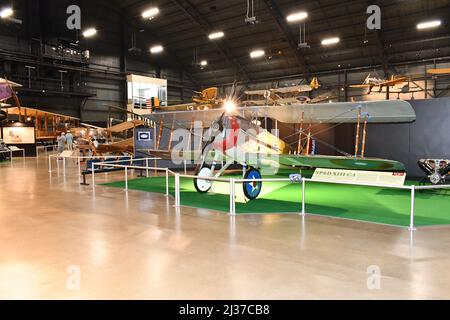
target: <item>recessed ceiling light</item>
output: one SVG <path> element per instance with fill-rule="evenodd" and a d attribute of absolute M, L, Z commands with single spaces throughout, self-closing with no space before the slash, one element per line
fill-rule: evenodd
<path fill-rule="evenodd" d="M 424 22 L 417 24 L 417 28 L 418 30 L 422 30 L 426 29 L 435 28 L 441 26 L 441 21 L 439 20 L 436 20 L 432 21 Z"/>
<path fill-rule="evenodd" d="M 251 58 L 254 59 L 262 57 L 265 55 L 265 51 L 263 50 L 255 50 L 251 52 L 250 55 Z"/>
<path fill-rule="evenodd" d="M 164 50 L 163 46 L 159 45 L 155 45 L 157 46 L 153 46 L 150 50 L 150 51 L 152 54 L 156 54 L 160 53 Z"/>
<path fill-rule="evenodd" d="M 14 12 L 12 8 L 8 7 L 9 8 L 5 8 L 0 11 L 0 16 L 3 20 L 4 19 L 8 18 L 12 16 Z"/>
<path fill-rule="evenodd" d="M 291 14 L 287 16 L 287 21 L 290 22 L 296 22 L 301 21 L 307 18 L 308 17 L 308 13 L 306 12 L 297 12 L 292 14 Z"/>
<path fill-rule="evenodd" d="M 323 46 L 333 45 L 338 43 L 340 42 L 340 38 L 336 37 L 334 38 L 329 38 L 325 39 L 321 42 Z"/>
<path fill-rule="evenodd" d="M 142 13 L 142 17 L 145 19 L 152 19 L 157 15 L 158 15 L 160 11 L 159 10 L 157 7 L 154 7 L 147 10 Z"/>
<path fill-rule="evenodd" d="M 83 35 L 85 38 L 89 38 L 94 36 L 98 33 L 97 32 L 96 28 L 88 28 L 90 29 L 86 29 L 83 33 Z"/>
<path fill-rule="evenodd" d="M 208 65 L 208 61 L 204 60 L 202 61 L 201 61 L 200 65 L 204 67 Z"/>
<path fill-rule="evenodd" d="M 220 31 L 219 32 L 215 32 L 210 34 L 209 37 L 210 40 L 214 40 L 219 39 L 223 37 L 224 37 L 224 32 Z"/>

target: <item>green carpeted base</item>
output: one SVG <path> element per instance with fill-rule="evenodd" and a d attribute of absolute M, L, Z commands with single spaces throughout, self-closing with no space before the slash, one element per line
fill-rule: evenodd
<path fill-rule="evenodd" d="M 311 214 L 317 214 L 327 216 L 400 226 L 409 226 L 410 220 L 410 190 L 399 190 L 365 187 L 308 183 L 306 190 L 306 211 Z M 290 184 L 282 182 L 271 182 L 263 184 L 263 191 L 258 199 L 247 203 L 241 186 L 237 185 L 236 214 L 251 214 L 284 213 L 298 214 L 301 210 L 301 184 Z M 416 193 L 415 226 L 423 226 L 450 225 L 450 191 L 425 191 Z M 229 212 L 229 183 L 215 183 L 211 192 L 207 194 L 200 194 L 196 192 L 191 179 L 181 179 L 181 205 L 186 206 Z M 165 177 L 156 178 L 129 180 L 129 189 L 165 194 Z M 112 187 L 125 188 L 124 182 L 105 184 Z M 170 178 L 170 193 L 174 196 L 174 178 Z"/>

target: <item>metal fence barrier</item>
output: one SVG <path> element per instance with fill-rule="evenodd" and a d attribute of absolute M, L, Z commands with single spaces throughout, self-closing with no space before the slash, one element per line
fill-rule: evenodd
<path fill-rule="evenodd" d="M 128 160 L 130 163 L 134 161 L 146 161 L 147 165 L 145 166 L 123 165 L 115 164 L 124 161 L 119 161 L 96 163 L 92 163 L 92 178 L 94 188 L 95 186 L 95 167 L 101 167 L 122 168 L 125 172 L 125 190 L 129 190 L 129 175 L 128 173 L 130 169 L 143 170 L 147 170 L 147 178 L 149 171 L 153 171 L 165 172 L 166 178 L 166 196 L 169 196 L 169 175 L 175 176 L 175 207 L 181 207 L 181 187 L 180 178 L 205 180 L 207 181 L 228 183 L 230 196 L 229 207 L 229 215 L 236 216 L 236 184 L 250 182 L 286 182 L 290 183 L 301 184 L 301 192 L 302 196 L 301 207 L 299 211 L 299 215 L 303 216 L 307 215 L 307 200 L 306 195 L 307 183 L 331 184 L 370 187 L 404 190 L 409 190 L 411 195 L 410 212 L 410 221 L 408 229 L 411 231 L 416 231 L 415 222 L 415 197 L 416 191 L 425 190 L 437 190 L 450 189 L 450 185 L 422 186 L 397 186 L 381 184 L 372 184 L 347 182 L 319 181 L 307 178 L 303 178 L 298 182 L 294 182 L 290 179 L 286 178 L 248 179 L 225 178 L 207 177 L 200 177 L 193 175 L 182 175 L 174 172 L 167 168 L 153 167 L 148 166 L 148 161 L 160 160 L 160 158 L 148 158 L 144 159 L 136 159 Z"/>

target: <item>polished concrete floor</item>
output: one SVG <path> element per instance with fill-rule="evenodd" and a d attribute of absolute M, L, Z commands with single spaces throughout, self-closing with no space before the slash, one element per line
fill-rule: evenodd
<path fill-rule="evenodd" d="M 79 185 L 74 164 L 69 165 L 66 177 L 56 169 L 49 175 L 46 158 L 15 160 L 13 164 L 0 164 L 0 298 L 5 299 L 356 299 L 450 299 L 450 228 L 422 228 L 413 234 L 404 229 L 314 216 L 301 217 L 288 215 L 244 216 L 233 218 L 224 214 L 190 208 L 181 208 L 178 212 L 173 206 L 173 200 L 161 195 L 112 189 L 100 186 L 94 188 Z M 112 180 L 115 175 L 102 175 L 99 180 Z M 381 277 L 370 275 L 371 270 L 381 273 Z"/>

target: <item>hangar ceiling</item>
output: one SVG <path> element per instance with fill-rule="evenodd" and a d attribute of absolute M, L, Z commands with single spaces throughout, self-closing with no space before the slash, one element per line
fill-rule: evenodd
<path fill-rule="evenodd" d="M 114 2 L 125 17 L 127 33 L 137 32 L 137 46 L 145 50 L 154 43 L 162 43 L 171 54 L 167 59 L 175 59 L 189 70 L 194 78 L 203 83 L 220 84 L 236 81 L 259 81 L 293 75 L 311 76 L 325 72 L 369 66 L 381 67 L 390 74 L 390 66 L 398 63 L 411 62 L 450 56 L 450 26 L 446 17 L 450 16 L 450 0 L 411 1 L 317 0 L 294 1 L 290 0 L 254 0 L 255 14 L 259 22 L 255 25 L 245 24 L 247 0 L 212 1 L 208 0 L 162 0 L 158 1 L 124 0 Z M 306 29 L 306 40 L 310 48 L 298 49 L 300 33 L 299 24 L 286 23 L 286 15 L 299 10 L 307 12 Z M 367 7 L 374 3 L 382 8 L 382 29 L 378 31 L 366 31 Z M 430 19 L 441 19 L 443 24 L 440 28 L 426 31 L 417 31 L 416 23 Z M 160 9 L 160 14 L 150 22 L 141 18 L 141 14 L 145 9 L 154 5 Z M 264 49 L 267 57 L 256 60 L 250 59 L 249 52 L 255 49 Z M 340 43 L 334 46 L 324 47 L 320 42 L 327 37 L 340 37 Z M 221 40 L 215 41 L 208 40 L 208 33 L 219 29 L 226 34 Z M 201 69 L 197 63 L 202 60 L 208 60 L 208 67 Z"/>

